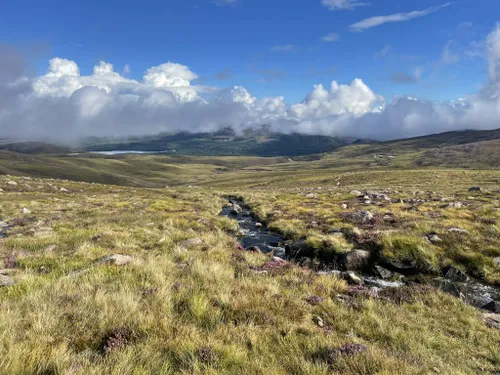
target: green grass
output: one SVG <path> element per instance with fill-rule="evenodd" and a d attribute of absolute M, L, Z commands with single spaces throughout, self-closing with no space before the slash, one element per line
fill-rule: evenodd
<path fill-rule="evenodd" d="M 261 220 L 290 239 L 305 238 L 319 258 L 326 259 L 355 248 L 366 248 L 382 259 L 413 261 L 422 273 L 437 274 L 442 266 L 453 264 L 475 277 L 500 286 L 500 268 L 493 259 L 500 256 L 500 169 L 484 169 L 487 159 L 475 159 L 476 171 L 462 164 L 469 150 L 452 150 L 453 154 L 437 157 L 415 141 L 374 145 L 354 145 L 320 157 L 295 159 L 247 157 L 125 156 L 116 157 L 23 155 L 0 151 L 0 173 L 12 175 L 0 177 L 0 221 L 18 220 L 6 239 L 0 239 L 0 269 L 15 261 L 12 277 L 17 284 L 0 290 L 0 374 L 354 374 L 492 374 L 500 368 L 500 331 L 487 327 L 481 313 L 458 299 L 436 291 L 405 288 L 390 298 L 349 297 L 346 283 L 332 276 L 320 275 L 295 265 L 265 274 L 251 271 L 271 260 L 266 255 L 240 252 L 236 249 L 237 222 L 218 215 L 228 195 L 241 196 Z M 329 365 L 321 355 L 327 349 L 353 343 L 367 345 L 367 352 L 354 356 L 343 356 Z M 407 203 L 364 205 L 351 191 L 378 190 Z M 132 255 L 133 263 L 122 267 L 100 264 L 95 261 L 110 254 Z M 349 214 L 368 209 L 377 218 L 372 226 L 354 222 Z M 111 331 L 130 332 L 107 354 L 103 351 Z M 180 246 L 184 239 L 200 238 L 202 243 L 187 249 Z M 416 168 L 422 158 L 435 159 L 437 167 Z M 463 208 L 446 208 L 442 198 L 465 203 Z M 395 159 L 375 160 L 372 154 L 395 152 Z M 432 245 L 423 237 L 435 232 L 443 241 Z M 461 152 L 460 169 L 446 161 Z M 313 295 L 323 298 L 321 303 L 313 306 L 305 300 Z M 468 193 L 470 186 L 482 186 L 482 193 Z M 464 234 L 449 232 L 454 226 L 468 231 Z M 426 202 L 407 202 L 420 197 Z M 321 317 L 324 328 L 314 323 Z M 32 214 L 21 213 L 26 206 Z"/>

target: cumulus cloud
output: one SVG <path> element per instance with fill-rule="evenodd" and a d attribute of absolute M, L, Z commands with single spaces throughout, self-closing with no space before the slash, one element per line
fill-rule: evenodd
<path fill-rule="evenodd" d="M 185 65 L 171 62 L 148 68 L 140 80 L 129 79 L 116 72 L 109 62 L 99 62 L 90 75 L 82 75 L 76 62 L 61 58 L 50 59 L 48 72 L 41 76 L 31 76 L 23 60 L 13 49 L 0 46 L 0 133 L 2 138 L 24 140 L 39 140 L 64 143 L 77 143 L 88 137 L 118 137 L 146 135 L 175 131 L 209 132 L 230 126 L 239 131 L 249 127 L 269 125 L 273 131 L 288 133 L 295 132 L 336 136 L 346 136 L 386 140 L 459 129 L 491 129 L 499 127 L 500 109 L 500 26 L 496 26 L 484 43 L 488 64 L 488 81 L 477 94 L 455 102 L 434 102 L 416 98 L 402 97 L 386 100 L 375 92 L 359 78 L 348 84 L 340 84 L 334 81 L 329 86 L 317 85 L 299 103 L 287 104 L 283 96 L 258 98 L 241 86 L 226 88 L 202 86 L 195 81 L 198 75 Z M 412 80 L 419 80 L 422 71 L 415 70 L 408 74 Z"/>
<path fill-rule="evenodd" d="M 361 6 L 366 6 L 371 4 L 360 0 L 322 0 L 322 5 L 326 7 L 331 10 L 351 10 Z"/>
<path fill-rule="evenodd" d="M 402 22 L 426 16 L 436 12 L 448 6 L 452 5 L 452 3 L 447 3 L 440 6 L 436 6 L 428 8 L 424 10 L 418 11 L 414 11 L 406 13 L 399 13 L 390 15 L 370 17 L 349 26 L 350 30 L 353 31 L 359 32 L 388 23 Z"/>

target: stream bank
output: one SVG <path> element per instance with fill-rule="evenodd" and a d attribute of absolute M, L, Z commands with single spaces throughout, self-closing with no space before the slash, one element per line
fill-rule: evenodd
<path fill-rule="evenodd" d="M 288 240 L 278 233 L 271 231 L 265 223 L 259 221 L 248 205 L 242 200 L 235 197 L 227 197 L 229 202 L 222 210 L 221 215 L 225 216 L 237 221 L 239 226 L 238 240 L 244 250 L 261 252 L 266 254 L 271 253 L 275 256 L 288 261 L 294 262 L 304 267 L 310 268 L 320 274 L 337 276 L 343 278 L 351 284 L 364 284 L 376 291 L 383 289 L 403 287 L 413 280 L 386 268 L 376 262 L 369 251 L 358 249 L 339 256 L 329 262 L 314 263 L 313 252 L 304 239 L 296 241 Z M 493 313 L 500 313 L 500 288 L 488 285 L 470 279 L 460 271 L 450 266 L 440 277 L 421 276 L 421 280 L 447 293 L 462 299 L 476 308 Z"/>

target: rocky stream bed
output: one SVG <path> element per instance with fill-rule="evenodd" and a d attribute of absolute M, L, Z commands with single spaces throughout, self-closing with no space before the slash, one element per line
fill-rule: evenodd
<path fill-rule="evenodd" d="M 271 253 L 275 257 L 312 269 L 319 274 L 330 275 L 345 279 L 349 284 L 364 285 L 375 293 L 381 290 L 393 288 L 399 288 L 416 281 L 434 286 L 447 293 L 463 299 L 464 301 L 485 312 L 496 314 L 500 314 L 500 288 L 474 280 L 461 271 L 451 266 L 444 268 L 439 276 L 433 275 L 417 275 L 409 273 L 405 275 L 404 269 L 396 269 L 378 260 L 369 251 L 357 249 L 338 256 L 329 262 L 317 262 L 307 255 L 312 253 L 305 239 L 295 241 L 287 239 L 278 233 L 271 231 L 265 223 L 258 220 L 250 208 L 241 200 L 234 197 L 228 197 L 229 202 L 222 210 L 221 214 L 237 221 L 239 225 L 238 239 L 243 250 L 266 253 Z M 338 235 L 344 235 L 340 231 Z"/>

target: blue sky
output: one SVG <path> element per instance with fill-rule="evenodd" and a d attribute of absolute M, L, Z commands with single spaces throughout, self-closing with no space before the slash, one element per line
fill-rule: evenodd
<path fill-rule="evenodd" d="M 89 74 L 100 59 L 112 63 L 118 72 L 127 64 L 130 68 L 129 77 L 139 79 L 147 68 L 169 61 L 186 65 L 201 77 L 200 83 L 228 87 L 241 84 L 257 97 L 283 95 L 288 103 L 300 101 L 314 84 L 322 83 L 327 87 L 332 80 L 347 84 L 359 77 L 375 92 L 389 99 L 395 95 L 412 95 L 437 100 L 452 100 L 477 91 L 486 78 L 486 65 L 479 46 L 494 26 L 500 13 L 500 2 L 495 0 L 460 0 L 424 16 L 401 22 L 388 23 L 359 32 L 352 32 L 349 26 L 369 17 L 425 10 L 445 4 L 442 0 L 401 1 L 395 0 L 365 0 L 371 5 L 357 6 L 349 10 L 331 10 L 319 0 L 242 0 L 236 3 L 222 1 L 218 5 L 209 0 L 143 1 L 117 1 L 3 0 L 0 15 L 0 42 L 12 44 L 39 51 L 33 62 L 38 74 L 45 73 L 49 59 L 55 56 L 70 59 L 78 63 L 82 74 Z M 337 34 L 336 41 L 326 42 L 321 39 L 332 33 Z M 443 58 L 447 45 L 449 53 Z"/>

